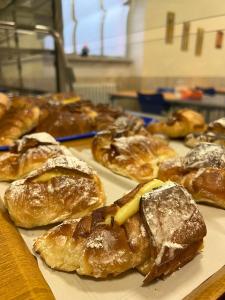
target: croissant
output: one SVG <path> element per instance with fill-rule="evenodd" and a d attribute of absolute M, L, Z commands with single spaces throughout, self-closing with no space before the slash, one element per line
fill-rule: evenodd
<path fill-rule="evenodd" d="M 174 150 L 168 146 L 167 142 L 152 136 L 143 128 L 139 126 L 139 123 L 130 124 L 127 128 L 117 128 L 101 132 L 93 139 L 92 146 L 92 152 L 94 159 L 104 166 L 108 168 L 114 172 L 124 176 L 141 182 L 145 182 L 157 177 L 158 167 L 159 162 L 167 158 L 175 156 L 176 154 Z"/>
<path fill-rule="evenodd" d="M 93 109 L 93 105 L 90 101 L 86 101 L 82 100 L 84 101 L 79 101 L 71 104 L 63 105 L 62 103 L 57 105 L 51 105 L 47 107 L 47 109 L 42 110 L 41 117 L 40 121 L 38 125 L 35 129 L 36 132 L 43 131 L 47 132 L 55 137 L 59 137 L 93 131 L 95 128 L 95 118 L 97 114 Z"/>
<path fill-rule="evenodd" d="M 60 145 L 52 136 L 43 132 L 34 134 L 26 135 L 20 140 L 15 141 L 14 145 L 11 148 L 10 152 L 5 153 L 0 156 L 0 170 L 1 168 L 0 177 L 0 181 L 12 181 L 23 177 L 31 171 L 39 167 L 43 164 L 50 158 L 55 157 L 61 155 L 72 155 L 69 150 L 65 147 Z"/>
<path fill-rule="evenodd" d="M 147 127 L 148 131 L 153 134 L 157 133 L 161 133 L 172 138 L 174 138 L 185 137 L 187 134 L 195 132 L 203 132 L 205 131 L 207 126 L 206 126 L 204 118 L 201 114 L 195 111 L 188 109 L 181 109 L 173 113 L 172 117 L 165 121 L 158 122 L 149 124 Z"/>
<path fill-rule="evenodd" d="M 161 163 L 159 168 L 158 177 L 162 180 L 171 180 L 183 185 L 193 196 L 197 202 L 204 202 L 218 206 L 225 209 L 225 147 L 219 145 L 208 143 L 201 143 L 192 150 L 184 157 L 169 160 Z"/>
<path fill-rule="evenodd" d="M 34 249 L 51 268 L 67 272 L 75 271 L 79 274 L 99 278 L 105 278 L 109 276 L 116 276 L 130 269 L 136 269 L 145 276 L 144 285 L 155 279 L 167 276 L 191 260 L 203 246 L 203 238 L 206 234 L 206 227 L 202 217 L 190 194 L 181 186 L 171 182 L 164 183 L 158 180 L 154 180 L 144 184 L 140 184 L 133 190 L 113 204 L 93 211 L 91 215 L 78 219 L 67 220 L 38 238 L 34 245 Z"/>
<path fill-rule="evenodd" d="M 20 137 L 24 134 L 32 130 L 37 124 L 39 120 L 39 116 L 40 112 L 39 108 L 37 106 L 29 105 L 26 107 L 20 107 L 19 103 L 17 107 L 12 107 L 16 104 L 12 104 L 12 106 L 9 111 L 6 113 L 4 115 L 0 121 L 0 126 L 1 130 L 0 135 L 0 145 L 12 145 L 14 141 Z"/>
<path fill-rule="evenodd" d="M 4 199 L 4 203 L 12 219 L 17 226 L 28 228 L 45 225 L 62 221 L 70 217 L 80 217 L 91 212 L 94 209 L 103 205 L 105 200 L 103 188 L 100 180 L 96 173 L 92 168 L 88 167 L 86 163 L 74 157 L 58 156 L 58 157 L 50 159 L 40 168 L 30 173 L 26 178 L 12 182 L 5 193 Z"/>
<path fill-rule="evenodd" d="M 2 117 L 6 112 L 9 108 L 10 106 L 10 102 L 9 98 L 5 95 L 6 94 L 0 93 L 0 120 Z"/>

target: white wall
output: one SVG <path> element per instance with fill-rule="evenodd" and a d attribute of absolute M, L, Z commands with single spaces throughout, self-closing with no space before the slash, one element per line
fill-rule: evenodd
<path fill-rule="evenodd" d="M 204 39 L 203 51 L 202 56 L 195 56 L 194 50 L 195 50 L 196 31 L 199 26 L 207 30 L 214 30 L 225 29 L 225 17 L 212 17 L 216 15 L 225 14 L 225 0 L 190 0 L 186 1 L 182 0 L 149 0 L 145 18 L 145 32 L 142 45 L 144 50 L 143 66 L 141 74 L 144 77 L 225 77 L 225 37 L 222 49 L 215 49 L 215 33 L 206 33 Z M 190 37 L 190 47 L 188 51 L 184 52 L 180 50 L 181 39 L 177 37 L 172 45 L 167 45 L 164 40 L 165 34 L 165 29 L 166 15 L 169 10 L 176 13 L 176 22 L 182 22 L 197 18 L 210 17 L 212 18 L 199 21 L 191 22 L 191 33 L 195 34 Z M 180 35 L 182 31 L 182 25 L 175 26 L 175 35 Z M 164 26 L 155 30 L 154 27 Z"/>
<path fill-rule="evenodd" d="M 84 81 L 115 80 L 125 84 L 126 78 L 129 78 L 129 88 L 135 88 L 141 81 L 145 81 L 147 88 L 151 78 L 151 84 L 155 86 L 164 85 L 173 85 L 182 78 L 195 78 L 193 84 L 212 84 L 218 86 L 225 86 L 225 35 L 224 38 L 224 44 L 222 49 L 215 49 L 215 33 L 205 34 L 203 53 L 201 57 L 196 57 L 194 53 L 196 35 L 192 35 L 190 41 L 190 48 L 188 52 L 182 52 L 180 49 L 180 39 L 175 39 L 174 44 L 168 45 L 164 43 L 166 15 L 168 11 L 172 11 L 176 13 L 176 22 L 182 22 L 197 18 L 208 17 L 212 16 L 208 19 L 191 23 L 191 32 L 195 34 L 197 27 L 202 27 L 206 30 L 217 30 L 225 27 L 225 17 L 212 17 L 220 14 L 225 14 L 225 0 L 132 0 L 131 5 L 128 23 L 128 55 L 134 64 L 113 62 L 104 62 L 71 60 L 70 62 L 73 67 L 78 81 Z M 52 65 L 52 61 L 48 62 L 37 58 L 32 61 L 28 61 L 23 64 L 23 72 L 29 87 L 43 87 L 51 90 L 55 87 L 52 83 L 54 71 Z M 17 72 L 14 66 L 5 64 L 2 72 L 8 75 L 10 85 L 13 85 L 17 80 Z M 182 25 L 177 25 L 175 29 L 175 35 L 181 34 L 182 29 Z M 31 39 L 26 44 L 27 47 L 37 45 Z M 153 29 L 156 27 L 162 27 L 158 29 Z"/>

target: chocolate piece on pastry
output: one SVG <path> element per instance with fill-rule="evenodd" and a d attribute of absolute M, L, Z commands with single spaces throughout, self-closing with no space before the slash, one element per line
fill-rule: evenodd
<path fill-rule="evenodd" d="M 203 132 L 205 131 L 207 126 L 206 126 L 204 118 L 201 114 L 195 111 L 188 109 L 181 109 L 173 113 L 172 117 L 170 117 L 167 121 L 163 121 L 154 123 L 151 123 L 147 128 L 148 131 L 153 134 L 157 133 L 161 133 L 173 138 L 185 137 L 187 134 L 195 132 Z"/>
<path fill-rule="evenodd" d="M 220 207 L 225 208 L 225 147 L 219 145 L 208 143 L 202 143 L 189 152 L 184 158 L 171 159 L 162 163 L 159 169 L 158 177 L 163 180 L 173 180 L 183 185 L 193 196 L 197 202 L 206 202 Z"/>
<path fill-rule="evenodd" d="M 89 213 L 94 209 L 103 205 L 105 200 L 103 189 L 101 182 L 95 171 L 84 162 L 74 157 L 60 156 L 49 160 L 40 168 L 32 172 L 24 179 L 14 181 L 5 192 L 4 201 L 5 205 L 9 212 L 10 216 L 17 226 L 28 228 L 45 225 L 62 221 L 70 217 L 80 217 Z"/>
<path fill-rule="evenodd" d="M 16 141 L 9 152 L 5 153 L 0 156 L 0 170 L 1 168 L 0 179 L 2 181 L 11 181 L 23 177 L 31 171 L 39 167 L 43 164 L 50 158 L 55 157 L 61 155 L 65 155 L 69 156 L 72 155 L 69 150 L 65 147 L 60 145 L 52 136 L 43 132 L 41 133 L 26 135 L 20 140 Z"/>
<path fill-rule="evenodd" d="M 52 229 L 37 239 L 34 245 L 34 249 L 51 268 L 64 271 L 75 271 L 81 275 L 86 275 L 98 278 L 105 278 L 109 276 L 115 276 L 130 269 L 135 268 L 145 275 L 144 285 L 153 280 L 170 274 L 194 258 L 203 245 L 203 238 L 206 234 L 206 229 L 204 221 L 197 207 L 190 194 L 181 186 L 170 182 L 164 183 L 158 180 L 154 180 L 144 184 L 140 184 L 133 190 L 110 206 L 103 207 L 94 211 L 91 215 L 78 219 L 69 220 Z"/>
<path fill-rule="evenodd" d="M 94 139 L 92 145 L 92 153 L 96 161 L 97 161 L 114 172 L 119 174 L 141 182 L 145 182 L 157 177 L 158 165 L 160 161 L 167 159 L 176 155 L 175 151 L 168 146 L 167 142 L 164 141 L 151 136 L 144 128 L 134 127 L 130 130 L 122 130 L 118 129 L 100 132 Z"/>

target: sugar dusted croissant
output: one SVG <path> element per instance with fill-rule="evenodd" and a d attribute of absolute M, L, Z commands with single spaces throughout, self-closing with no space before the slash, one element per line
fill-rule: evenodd
<path fill-rule="evenodd" d="M 225 208 L 225 147 L 219 145 L 208 143 L 202 143 L 197 146 L 184 157 L 173 159 L 163 162 L 160 166 L 158 176 L 161 180 L 172 180 L 181 184 L 191 193 L 197 202 L 206 202 L 220 207 Z"/>
<path fill-rule="evenodd" d="M 147 183 L 138 185 L 135 189 L 111 205 L 95 210 L 91 215 L 78 219 L 69 220 L 52 229 L 37 239 L 34 245 L 34 249 L 51 268 L 64 271 L 75 271 L 79 274 L 99 278 L 104 278 L 110 276 L 115 276 L 130 269 L 135 268 L 145 276 L 144 285 L 157 278 L 167 276 L 191 260 L 203 246 L 203 238 L 206 234 L 206 228 L 202 217 L 190 194 L 182 187 L 171 182 L 163 183 L 157 179 Z"/>
<path fill-rule="evenodd" d="M 70 217 L 80 217 L 91 212 L 94 209 L 103 205 L 105 200 L 103 188 L 100 179 L 92 168 L 88 167 L 86 163 L 74 157 L 58 156 L 58 157 L 50 159 L 40 168 L 32 172 L 24 179 L 14 181 L 5 192 L 4 203 L 9 212 L 10 216 L 17 226 L 28 228 L 45 225 L 62 221 Z"/>
<path fill-rule="evenodd" d="M 185 137 L 187 134 L 195 132 L 202 132 L 206 130 L 206 126 L 204 118 L 201 114 L 195 111 L 188 109 L 181 109 L 173 113 L 172 117 L 167 120 L 168 121 L 163 121 L 155 123 L 151 123 L 147 128 L 148 131 L 153 134 L 157 133 L 161 133 L 172 138 L 174 138 Z"/>
<path fill-rule="evenodd" d="M 54 157 L 61 155 L 65 155 L 69 156 L 72 155 L 69 150 L 65 147 L 60 145 L 52 136 L 43 132 L 41 133 L 26 135 L 20 140 L 15 141 L 15 142 L 10 151 L 10 152 L 5 153 L 0 156 L 0 181 L 10 181 L 21 178 L 27 174 L 31 171 L 39 167 L 46 162 L 49 158 Z"/>
<path fill-rule="evenodd" d="M 126 129 L 116 128 L 99 133 L 94 139 L 92 145 L 92 153 L 96 161 L 97 161 L 114 172 L 141 182 L 145 182 L 157 177 L 158 167 L 159 162 L 165 159 L 167 159 L 176 155 L 175 151 L 168 146 L 167 142 L 152 136 L 143 128 L 139 127 L 139 123 Z"/>

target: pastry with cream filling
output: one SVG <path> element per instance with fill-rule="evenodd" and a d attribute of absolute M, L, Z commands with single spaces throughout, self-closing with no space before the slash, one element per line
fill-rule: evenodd
<path fill-rule="evenodd" d="M 144 275 L 144 285 L 155 279 L 164 277 L 172 273 L 194 258 L 203 247 L 203 239 L 206 234 L 206 227 L 203 219 L 191 195 L 182 187 L 176 183 L 168 182 L 164 183 L 158 180 L 154 180 L 145 184 L 141 184 L 113 204 L 96 210 L 89 215 L 80 219 L 68 220 L 47 232 L 35 241 L 34 250 L 38 253 L 48 266 L 57 270 L 70 272 L 75 271 L 80 275 L 86 275 L 97 278 L 105 278 L 111 276 L 116 276 L 130 269 L 136 269 Z"/>
<path fill-rule="evenodd" d="M 44 132 L 34 134 L 26 135 L 21 139 L 15 141 L 9 152 L 5 153 L 0 156 L 0 181 L 12 181 L 20 178 L 44 164 L 49 158 L 55 157 L 61 155 L 65 155 L 69 156 L 73 154 L 64 146 L 62 146 L 50 135 Z"/>
<path fill-rule="evenodd" d="M 168 145 L 167 141 L 152 136 L 140 125 L 142 124 L 134 120 L 134 122 L 126 126 L 122 124 L 119 126 L 99 133 L 94 139 L 92 143 L 92 153 L 95 160 L 104 166 L 116 173 L 135 180 L 139 182 L 145 182 L 157 177 L 158 167 L 160 162 L 176 155 L 175 151 L 170 147 Z"/>
<path fill-rule="evenodd" d="M 12 182 L 4 194 L 4 204 L 8 211 L 11 218 L 18 227 L 30 228 L 60 222 L 70 217 L 81 217 L 89 213 L 93 210 L 103 205 L 105 200 L 103 188 L 100 180 L 95 171 L 84 162 L 72 156 L 60 156 L 50 159 L 41 167 L 30 173 L 23 179 Z"/>

